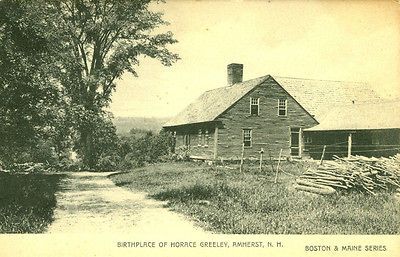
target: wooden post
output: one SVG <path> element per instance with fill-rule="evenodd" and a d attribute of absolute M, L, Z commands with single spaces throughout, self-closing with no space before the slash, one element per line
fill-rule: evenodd
<path fill-rule="evenodd" d="M 172 134 L 172 145 L 170 149 L 171 151 L 171 153 L 175 153 L 176 141 L 177 133 L 175 130 Z"/>
<path fill-rule="evenodd" d="M 302 128 L 299 128 L 299 157 L 302 157 L 303 147 L 303 133 Z"/>
<path fill-rule="evenodd" d="M 262 168 L 263 156 L 263 152 L 264 152 L 263 148 L 261 148 L 260 153 L 260 161 L 259 166 L 260 172 L 262 172 Z"/>
<path fill-rule="evenodd" d="M 322 154 L 321 156 L 320 165 L 322 165 L 325 153 L 326 148 L 326 144 L 325 146 L 324 144 Z"/>
<path fill-rule="evenodd" d="M 349 133 L 348 140 L 348 150 L 347 157 L 350 158 L 351 156 L 352 141 L 352 135 L 353 134 Z"/>
<path fill-rule="evenodd" d="M 271 154 L 271 150 L 269 149 L 270 165 L 271 163 L 272 172 L 274 172 L 275 168 L 274 170 L 272 155 Z"/>
<path fill-rule="evenodd" d="M 215 155 L 213 156 L 216 161 L 218 154 L 218 127 L 216 124 L 214 134 L 214 144 L 213 148 L 214 152 L 213 154 Z"/>
<path fill-rule="evenodd" d="M 241 159 L 240 166 L 240 172 L 242 172 L 243 166 L 244 152 L 244 144 L 243 142 L 242 147 Z"/>
<path fill-rule="evenodd" d="M 282 150 L 281 148 L 280 152 L 277 166 L 275 179 L 274 182 L 275 183 L 277 183 L 277 180 L 279 169 L 280 164 L 282 153 L 283 148 Z"/>

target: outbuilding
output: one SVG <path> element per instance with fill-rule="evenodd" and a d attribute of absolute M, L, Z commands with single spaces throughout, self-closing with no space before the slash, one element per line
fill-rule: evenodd
<path fill-rule="evenodd" d="M 306 139 L 305 147 L 308 153 L 311 157 L 318 158 L 325 146 L 325 153 L 327 158 L 336 155 L 341 157 L 355 155 L 361 155 L 371 157 L 390 156 L 399 152 L 400 146 L 400 100 L 393 100 L 359 104 L 355 103 L 333 108 L 318 125 L 304 130 L 304 135 Z"/>

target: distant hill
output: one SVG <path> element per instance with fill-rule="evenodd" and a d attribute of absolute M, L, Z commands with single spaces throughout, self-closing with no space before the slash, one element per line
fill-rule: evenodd
<path fill-rule="evenodd" d="M 170 118 L 156 118 L 134 117 L 115 117 L 113 120 L 114 125 L 116 126 L 117 132 L 119 134 L 127 134 L 133 128 L 139 130 L 149 130 L 155 132 L 159 132 L 161 129 L 163 124 L 167 122 Z"/>

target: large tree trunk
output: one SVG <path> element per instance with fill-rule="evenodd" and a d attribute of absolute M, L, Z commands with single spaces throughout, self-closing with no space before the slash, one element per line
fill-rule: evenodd
<path fill-rule="evenodd" d="M 85 167 L 93 170 L 96 164 L 95 155 L 93 145 L 93 130 L 89 128 L 85 128 L 80 132 L 81 136 L 81 143 L 83 155 L 83 163 Z"/>
<path fill-rule="evenodd" d="M 95 109 L 95 92 L 96 88 L 94 83 L 91 83 L 88 85 L 81 83 L 85 85 L 84 87 L 86 91 L 81 95 L 85 95 L 84 105 L 86 110 L 88 114 L 88 118 L 89 120 L 85 122 L 85 125 L 81 129 L 81 143 L 83 154 L 83 160 L 84 166 L 90 169 L 94 169 L 97 162 L 96 157 L 94 146 L 94 136 L 93 136 L 96 125 L 93 117 L 92 118 L 93 113 L 99 113 Z"/>

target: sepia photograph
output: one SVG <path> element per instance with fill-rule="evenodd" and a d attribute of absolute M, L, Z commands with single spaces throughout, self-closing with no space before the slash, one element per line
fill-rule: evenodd
<path fill-rule="evenodd" d="M 0 256 L 357 256 L 400 256 L 400 1 L 244 0 L 0 0 Z"/>

